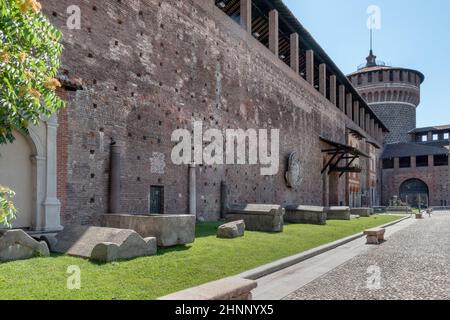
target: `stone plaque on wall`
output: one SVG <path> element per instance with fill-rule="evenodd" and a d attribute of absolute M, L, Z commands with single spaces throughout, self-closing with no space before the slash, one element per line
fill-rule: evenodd
<path fill-rule="evenodd" d="M 297 152 L 294 152 L 290 154 L 288 162 L 288 168 L 285 176 L 287 185 L 290 188 L 294 188 L 299 187 L 303 179 L 301 164 L 299 156 Z"/>

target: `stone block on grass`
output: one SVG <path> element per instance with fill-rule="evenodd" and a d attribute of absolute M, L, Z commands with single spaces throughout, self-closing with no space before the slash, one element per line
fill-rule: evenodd
<path fill-rule="evenodd" d="M 329 207 L 327 211 L 327 220 L 351 220 L 351 212 L 349 207 Z"/>
<path fill-rule="evenodd" d="M 168 247 L 193 243 L 195 239 L 196 215 L 162 214 L 137 215 L 123 214 L 106 214 L 101 217 L 103 226 L 113 228 L 126 229 L 130 229 L 135 231 L 144 238 L 149 237 L 155 237 L 158 242 L 158 246 L 163 247 Z"/>
<path fill-rule="evenodd" d="M 242 205 L 232 205 L 226 209 L 226 218 L 227 222 L 244 220 L 246 228 L 246 230 L 252 231 L 269 232 L 283 232 L 285 209 L 278 205 L 256 204 L 244 204 Z"/>
<path fill-rule="evenodd" d="M 2 230 L 0 233 L 0 261 L 12 261 L 29 259 L 38 256 L 44 257 L 48 257 L 50 254 L 47 244 L 43 241 L 39 242 L 35 240 L 25 232 L 22 230 Z"/>
<path fill-rule="evenodd" d="M 286 210 L 285 221 L 290 223 L 299 224 L 306 224 L 325 225 L 327 218 L 327 214 L 324 207 L 310 206 L 302 206 L 292 205 L 285 208 Z"/>
<path fill-rule="evenodd" d="M 351 214 L 354 215 L 356 215 L 362 217 L 370 217 L 373 211 L 373 209 L 369 208 L 352 208 L 351 210 Z"/>
<path fill-rule="evenodd" d="M 72 256 L 82 257 L 102 262 L 107 262 L 119 260 L 126 260 L 138 257 L 149 256 L 155 255 L 157 250 L 156 242 L 156 238 L 148 238 L 144 239 L 133 230 L 107 228 L 88 226 L 69 226 L 59 233 L 56 238 L 58 242 L 56 243 L 54 251 Z"/>
<path fill-rule="evenodd" d="M 231 239 L 240 237 L 244 236 L 245 230 L 245 224 L 244 220 L 240 220 L 236 221 L 230 222 L 220 226 L 218 229 L 217 236 L 218 238 L 227 239 Z"/>

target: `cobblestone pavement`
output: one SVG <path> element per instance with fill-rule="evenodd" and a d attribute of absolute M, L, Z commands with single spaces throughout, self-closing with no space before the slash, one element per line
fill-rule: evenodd
<path fill-rule="evenodd" d="M 403 300 L 430 300 L 441 299 L 450 300 L 450 212 L 437 214 L 430 218 L 419 221 L 389 237 L 388 241 L 379 246 L 375 246 L 365 253 L 357 256 L 323 276 L 315 280 L 288 296 L 287 300 Z"/>

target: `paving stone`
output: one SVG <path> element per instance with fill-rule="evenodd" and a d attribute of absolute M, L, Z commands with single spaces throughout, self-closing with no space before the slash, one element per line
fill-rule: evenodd
<path fill-rule="evenodd" d="M 369 300 L 419 300 L 450 299 L 450 239 L 449 235 L 450 225 L 450 213 L 434 215 L 430 218 L 419 220 L 408 227 L 395 233 L 384 243 L 379 246 L 372 247 L 366 253 L 359 255 L 323 276 L 313 281 L 290 295 L 285 299 L 294 300 L 352 300 L 356 299 Z M 371 277 L 376 276 L 379 270 L 380 287 L 367 285 Z"/>

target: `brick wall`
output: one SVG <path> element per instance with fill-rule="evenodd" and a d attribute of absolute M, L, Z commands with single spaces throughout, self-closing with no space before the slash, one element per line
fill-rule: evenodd
<path fill-rule="evenodd" d="M 319 136 L 324 135 L 339 142 L 345 142 L 345 128 L 351 121 L 340 111 L 256 40 L 249 36 L 236 23 L 219 11 L 197 5 L 197 1 L 154 0 L 132 1 L 81 1 L 82 30 L 68 30 L 66 26 L 66 10 L 72 1 L 49 0 L 44 3 L 44 11 L 64 34 L 63 69 L 67 70 L 68 76 L 81 78 L 85 89 L 69 94 L 67 114 L 60 115 L 60 147 L 67 150 L 66 159 L 63 150 L 59 156 L 59 171 L 67 170 L 66 187 L 62 179 L 59 186 L 61 197 L 66 192 L 64 203 L 65 223 L 97 223 L 100 215 L 107 212 L 108 194 L 109 144 L 112 139 L 124 147 L 121 202 L 123 211 L 129 213 L 147 213 L 150 185 L 165 186 L 165 213 L 188 213 L 188 167 L 171 164 L 170 156 L 174 143 L 170 141 L 171 132 L 178 128 L 192 129 L 192 121 L 203 121 L 205 128 L 232 129 L 281 129 L 281 163 L 278 175 L 269 177 L 260 176 L 260 166 L 227 166 L 199 167 L 197 177 L 198 212 L 206 219 L 217 219 L 220 209 L 220 183 L 225 180 L 230 191 L 229 201 L 235 203 L 293 203 L 321 205 L 326 191 L 321 173 L 323 158 Z M 302 160 L 303 183 L 298 189 L 287 189 L 284 176 L 288 155 L 294 151 L 299 152 Z M 338 188 L 339 200 L 345 202 L 345 179 L 340 179 Z"/>
<path fill-rule="evenodd" d="M 65 213 L 67 202 L 67 179 L 68 155 L 67 151 L 69 143 L 68 127 L 67 114 L 67 109 L 64 109 L 59 112 L 58 117 L 58 122 L 59 124 L 57 134 L 57 196 L 61 203 L 61 223 L 65 224 L 64 223 L 66 218 Z M 69 100 L 69 96 L 66 91 L 62 90 L 58 90 L 58 95 L 62 98 L 67 101 Z"/>
<path fill-rule="evenodd" d="M 401 184 L 410 179 L 418 179 L 423 181 L 429 187 L 429 198 L 430 206 L 442 206 L 441 201 L 446 200 L 450 205 L 450 196 L 448 188 L 449 167 L 437 167 L 429 166 L 431 167 L 417 168 L 403 168 L 383 170 L 382 174 L 383 192 L 383 205 L 389 205 L 389 201 L 394 196 L 399 196 Z"/>

